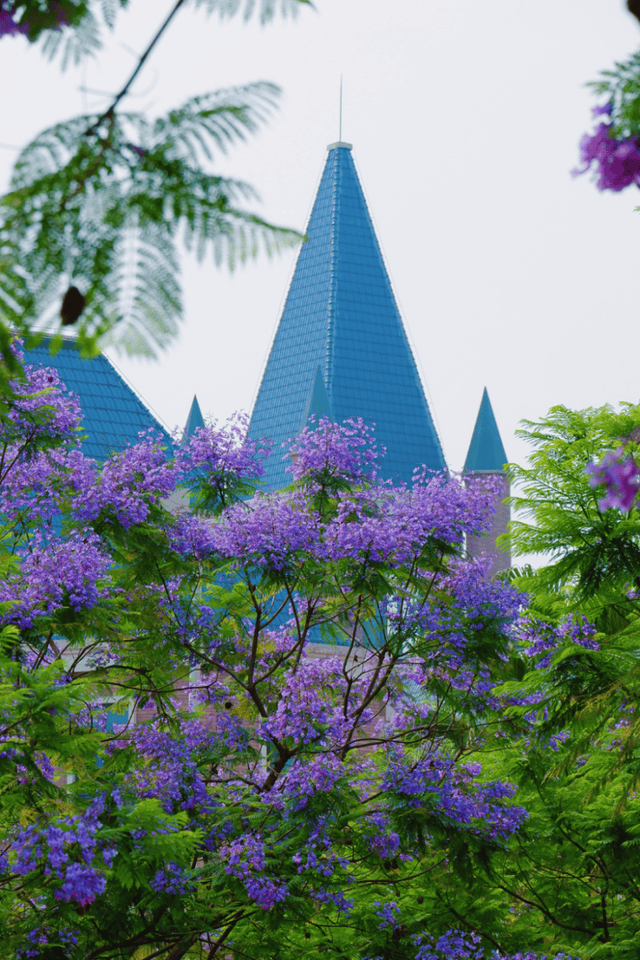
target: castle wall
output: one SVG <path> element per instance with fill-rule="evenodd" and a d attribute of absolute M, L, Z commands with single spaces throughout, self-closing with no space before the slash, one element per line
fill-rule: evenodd
<path fill-rule="evenodd" d="M 510 505 L 503 500 L 510 495 L 510 485 L 508 479 L 504 474 L 492 473 L 487 473 L 486 477 L 491 477 L 492 482 L 498 475 L 502 479 L 503 485 L 502 499 L 497 502 L 495 511 L 490 529 L 486 534 L 479 536 L 467 536 L 467 551 L 470 556 L 477 558 L 489 556 L 491 560 L 490 576 L 493 576 L 510 568 L 511 564 L 510 552 L 499 547 L 495 542 L 498 536 L 507 532 L 510 516 Z M 483 475 L 475 474 L 476 478 Z"/>

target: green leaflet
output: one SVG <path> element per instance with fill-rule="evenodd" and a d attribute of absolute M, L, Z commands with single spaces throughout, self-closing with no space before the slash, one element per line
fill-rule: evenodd
<path fill-rule="evenodd" d="M 280 91 L 272 84 L 262 82 L 194 98 L 152 123 L 140 114 L 114 114 L 105 119 L 81 116 L 46 130 L 22 151 L 16 163 L 10 192 L 0 200 L 0 318 L 23 334 L 34 328 L 57 329 L 61 295 L 73 284 L 85 294 L 87 305 L 75 329 L 84 352 L 94 352 L 98 342 L 129 353 L 154 355 L 176 336 L 182 312 L 177 245 L 178 237 L 201 258 L 209 251 L 217 264 L 231 268 L 263 250 L 270 255 L 303 239 L 295 230 L 277 227 L 245 209 L 243 204 L 257 195 L 248 184 L 214 175 L 205 168 L 229 146 L 258 129 L 275 107 Z"/>

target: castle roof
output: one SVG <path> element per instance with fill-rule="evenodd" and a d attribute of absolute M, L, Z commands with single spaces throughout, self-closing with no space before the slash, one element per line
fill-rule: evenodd
<path fill-rule="evenodd" d="M 46 339 L 38 346 L 25 352 L 25 363 L 38 363 L 54 368 L 67 388 L 78 395 L 83 415 L 82 426 L 86 436 L 82 444 L 84 454 L 103 463 L 111 454 L 137 441 L 139 433 L 151 429 L 164 434 L 167 442 L 171 442 L 169 435 L 107 358 L 102 354 L 90 359 L 81 357 L 77 346 L 72 340 L 65 340 L 57 353 L 52 356 L 49 350 L 50 341 Z"/>
<path fill-rule="evenodd" d="M 503 472 L 507 458 L 497 425 L 487 390 L 485 386 L 464 469 L 464 472 Z"/>
<path fill-rule="evenodd" d="M 301 431 L 311 413 L 324 414 L 337 421 L 359 417 L 375 424 L 377 441 L 388 451 L 380 466 L 381 475 L 409 483 L 415 467 L 424 463 L 432 470 L 444 470 L 445 460 L 352 157 L 350 144 L 339 142 L 331 145 L 306 232 L 308 238 L 301 248 L 284 307 L 253 410 L 249 432 L 252 439 L 269 438 L 274 442 L 274 454 L 265 462 L 267 487 L 278 489 L 290 482 L 280 452 L 281 444 Z"/>

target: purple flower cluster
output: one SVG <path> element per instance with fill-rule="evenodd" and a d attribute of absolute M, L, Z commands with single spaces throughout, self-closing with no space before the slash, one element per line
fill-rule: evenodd
<path fill-rule="evenodd" d="M 236 503 L 207 528 L 201 521 L 186 519 L 179 524 L 178 541 L 180 552 L 185 550 L 191 536 L 195 555 L 217 554 L 241 563 L 252 562 L 279 570 L 289 569 L 301 554 L 328 563 L 350 559 L 356 562 L 361 572 L 361 562 L 399 566 L 410 563 L 436 537 L 455 544 L 464 533 L 478 533 L 487 528 L 500 489 L 486 483 L 466 483 L 454 478 L 433 475 L 424 483 L 415 483 L 411 491 L 375 485 L 355 492 L 350 489 L 336 492 L 333 511 L 328 517 L 314 510 L 307 491 L 301 490 L 291 493 L 257 496 L 248 503 Z M 339 426 L 333 423 L 334 434 Z"/>
<path fill-rule="evenodd" d="M 103 551 L 99 538 L 89 530 L 85 533 L 73 532 L 66 538 L 45 540 L 40 532 L 36 530 L 30 543 L 17 551 L 22 558 L 21 568 L 0 582 L 0 602 L 10 602 L 12 606 L 8 619 L 22 627 L 31 627 L 38 617 L 50 616 L 57 610 L 66 605 L 77 611 L 84 608 L 91 608 L 105 595 L 106 587 L 100 584 L 106 576 L 111 561 Z"/>
<path fill-rule="evenodd" d="M 79 401 L 76 395 L 67 391 L 54 368 L 37 365 L 25 364 L 25 381 L 12 381 L 12 388 L 16 397 L 7 421 L 0 427 L 0 440 L 5 441 L 18 440 L 23 444 L 27 443 L 32 446 L 36 440 L 59 441 L 78 443 L 82 417 Z"/>
<path fill-rule="evenodd" d="M 209 810 L 211 805 L 204 780 L 198 768 L 198 755 L 215 736 L 214 732 L 207 729 L 206 725 L 193 721 L 183 723 L 179 732 L 174 733 L 162 728 L 161 721 L 157 720 L 151 724 L 135 728 L 131 735 L 131 740 L 142 762 L 130 775 L 129 780 L 139 796 L 159 798 L 166 812 L 172 813 L 182 810 L 199 810 L 202 814 Z"/>
<path fill-rule="evenodd" d="M 102 825 L 99 817 L 104 808 L 104 799 L 100 798 L 84 813 L 64 818 L 47 826 L 29 826 L 20 831 L 12 845 L 15 861 L 13 867 L 16 874 L 23 876 L 42 870 L 44 877 L 54 878 L 56 900 L 73 901 L 83 906 L 92 903 L 95 897 L 103 893 L 106 887 L 103 867 L 109 866 L 116 853 L 115 848 L 99 841 L 96 835 Z"/>
<path fill-rule="evenodd" d="M 610 508 L 616 508 L 624 512 L 629 512 L 636 499 L 640 483 L 640 470 L 632 457 L 624 455 L 624 450 L 621 446 L 616 452 L 607 452 L 600 464 L 590 463 L 586 469 L 586 473 L 590 478 L 590 484 L 594 489 L 603 484 L 606 486 L 606 495 L 599 500 L 599 509 L 604 511 Z"/>
<path fill-rule="evenodd" d="M 377 916 L 380 917 L 382 922 L 378 925 L 380 930 L 390 927 L 395 930 L 399 925 L 397 921 L 400 915 L 400 910 L 397 905 L 397 901 L 390 901 L 383 903 L 376 901 L 373 905 L 376 909 Z"/>
<path fill-rule="evenodd" d="M 238 503 L 231 507 L 212 527 L 210 548 L 220 555 L 243 563 L 250 558 L 258 564 L 267 565 L 279 570 L 289 566 L 294 555 L 301 551 L 315 552 L 320 534 L 318 519 L 311 514 L 305 499 L 302 495 L 276 495 L 258 495 L 249 504 Z"/>
<path fill-rule="evenodd" d="M 537 658 L 535 664 L 537 669 L 545 668 L 550 664 L 553 653 L 568 644 L 576 644 L 586 649 L 599 650 L 599 645 L 595 638 L 597 631 L 583 616 L 571 614 L 557 627 L 529 617 L 523 617 L 514 625 L 513 638 L 520 645 L 524 645 L 524 651 L 527 656 Z"/>
<path fill-rule="evenodd" d="M 193 889 L 193 884 L 188 879 L 184 868 L 169 860 L 155 875 L 150 882 L 151 889 L 159 893 L 164 893 L 172 895 L 181 895 Z"/>
<path fill-rule="evenodd" d="M 9 35 L 14 36 L 20 34 L 27 34 L 29 27 L 27 22 L 17 22 L 14 18 L 14 13 L 0 9 L 0 37 Z"/>
<path fill-rule="evenodd" d="M 266 861 L 264 846 L 261 840 L 249 835 L 245 835 L 223 846 L 220 851 L 227 874 L 241 878 L 249 896 L 253 900 L 264 910 L 271 910 L 277 902 L 282 902 L 288 895 L 288 888 L 286 884 L 265 873 Z"/>
<path fill-rule="evenodd" d="M 469 828 L 472 832 L 492 840 L 503 841 L 517 831 L 528 815 L 524 808 L 503 803 L 514 795 L 515 787 L 500 782 L 480 783 L 474 781 L 481 771 L 480 764 L 457 765 L 449 758 L 436 751 L 423 760 L 416 761 L 407 756 L 397 744 L 390 751 L 390 761 L 383 779 L 383 787 L 409 807 L 421 807 L 427 803 L 434 815 L 445 823 L 455 824 L 457 829 Z"/>
<path fill-rule="evenodd" d="M 315 742 L 324 737 L 339 741 L 349 726 L 349 718 L 344 716 L 340 696 L 333 695 L 338 691 L 344 695 L 346 683 L 340 660 L 334 656 L 315 660 L 309 660 L 301 662 L 294 676 L 290 676 L 277 705 L 275 713 L 260 724 L 259 733 L 267 738 L 282 740 L 293 735 L 297 743 L 304 744 Z"/>
<path fill-rule="evenodd" d="M 49 945 L 53 941 L 57 942 L 57 945 L 61 946 L 64 952 L 64 956 L 69 957 L 73 956 L 73 949 L 78 943 L 77 931 L 65 927 L 59 928 L 54 933 L 46 927 L 39 926 L 27 933 L 25 944 L 16 951 L 16 960 L 23 960 L 23 958 L 34 958 L 42 956 L 41 947 Z"/>
<path fill-rule="evenodd" d="M 419 948 L 415 956 L 415 960 L 552 960 L 546 956 L 528 951 L 506 954 L 498 950 L 491 950 L 488 954 L 481 944 L 481 939 L 478 934 L 465 932 L 453 929 L 437 938 L 427 933 L 415 935 L 412 939 L 415 947 Z M 554 960 L 578 960 L 578 958 L 569 956 L 563 952 L 554 954 Z"/>
<path fill-rule="evenodd" d="M 377 458 L 384 455 L 384 450 L 378 451 L 372 428 L 361 419 L 351 419 L 342 424 L 335 423 L 323 416 L 318 422 L 304 428 L 300 436 L 287 440 L 288 452 L 285 458 L 291 457 L 291 465 L 286 470 L 292 473 L 294 481 L 304 480 L 308 485 L 332 486 L 346 482 L 353 483 L 372 475 Z"/>
<path fill-rule="evenodd" d="M 216 512 L 251 492 L 264 472 L 262 461 L 271 451 L 271 445 L 265 441 L 256 443 L 247 437 L 248 417 L 238 415 L 223 427 L 211 426 L 199 428 L 179 446 L 176 456 L 176 465 L 183 482 L 196 493 L 198 505 L 203 504 L 208 511 Z"/>
<path fill-rule="evenodd" d="M 601 191 L 608 190 L 618 192 L 633 184 L 640 187 L 640 145 L 636 136 L 620 140 L 613 138 L 610 123 L 600 122 L 592 135 L 587 134 L 581 139 L 580 146 L 582 168 L 573 171 L 574 176 L 584 174 L 595 164 L 597 171 L 596 187 Z M 611 103 L 601 107 L 594 108 L 593 115 L 610 115 L 612 108 Z"/>
<path fill-rule="evenodd" d="M 176 471 L 173 465 L 167 462 L 165 452 L 159 442 L 152 437 L 147 437 L 136 444 L 113 456 L 95 477 L 85 473 L 82 478 L 75 476 L 75 484 L 79 491 L 72 503 L 76 515 L 85 522 L 91 522 L 101 515 L 112 517 L 125 529 L 144 522 L 149 516 L 150 505 L 157 504 L 176 489 Z"/>

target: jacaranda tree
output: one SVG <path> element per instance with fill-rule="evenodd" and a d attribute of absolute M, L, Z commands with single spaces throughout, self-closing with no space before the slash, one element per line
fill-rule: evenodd
<path fill-rule="evenodd" d="M 461 915 L 449 893 L 457 888 L 487 892 L 493 864 L 527 820 L 510 784 L 496 775 L 504 709 L 516 700 L 492 692 L 497 683 L 518 675 L 511 647 L 523 599 L 508 583 L 485 579 L 483 564 L 464 558 L 464 535 L 484 529 L 493 501 L 487 485 L 419 472 L 411 488 L 395 487 L 376 478 L 377 451 L 371 431 L 360 422 L 311 424 L 289 448 L 291 487 L 277 495 L 260 492 L 261 461 L 270 451 L 247 440 L 240 424 L 204 429 L 170 451 L 151 434 L 101 466 L 82 456 L 79 406 L 50 369 L 30 367 L 3 404 L 0 440 L 0 488 L 2 525 L 0 738 L 0 937 L 6 958 L 263 957 L 417 958 L 489 956 L 494 949 L 521 949 L 509 932 L 510 902 L 486 917 Z"/>

